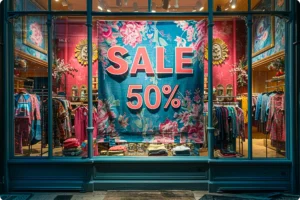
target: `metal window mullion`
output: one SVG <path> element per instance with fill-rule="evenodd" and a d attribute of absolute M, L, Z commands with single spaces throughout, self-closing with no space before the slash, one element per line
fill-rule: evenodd
<path fill-rule="evenodd" d="M 252 15 L 250 14 L 248 14 L 247 19 L 247 39 L 248 43 L 247 48 L 247 55 L 248 75 L 248 112 L 247 110 L 248 118 L 248 159 L 252 160 Z"/>
<path fill-rule="evenodd" d="M 48 135 L 45 137 L 48 137 L 48 158 L 52 158 L 53 156 L 53 111 L 52 92 L 52 70 L 53 60 L 52 53 L 53 49 L 52 46 L 52 21 L 52 16 L 53 15 L 49 14 L 47 16 L 47 23 L 48 43 Z"/>
<path fill-rule="evenodd" d="M 148 0 L 148 11 L 149 13 L 152 12 L 152 0 Z"/>
<path fill-rule="evenodd" d="M 88 135 L 88 158 L 92 159 L 93 155 L 93 128 L 94 130 L 93 123 L 93 113 L 92 94 L 92 68 L 93 62 L 92 64 L 93 58 L 92 35 L 92 0 L 87 0 L 87 22 L 86 27 L 87 25 L 88 41 L 88 125 L 87 129 Z"/>
<path fill-rule="evenodd" d="M 7 79 L 4 79 L 4 133 L 4 147 L 5 151 L 4 156 L 4 192 L 9 192 L 9 172 L 8 161 L 12 152 L 11 151 L 12 147 L 14 147 L 14 140 L 10 141 L 11 135 L 12 134 L 13 136 L 14 131 L 10 130 L 13 128 L 9 122 L 11 117 L 13 117 L 11 113 L 9 111 L 9 97 L 11 92 L 13 92 L 8 89 L 9 84 L 9 80 L 14 78 L 11 76 L 10 78 L 8 71 L 10 67 L 9 66 L 9 59 L 7 59 L 13 56 L 9 56 L 9 51 L 12 47 L 10 46 L 11 42 L 8 42 L 11 40 L 7 39 L 13 34 L 8 34 L 8 30 L 12 31 L 10 26 L 9 28 L 9 23 L 7 20 L 8 15 L 7 15 L 6 11 L 9 9 L 8 0 L 4 0 L 3 5 L 4 9 L 3 20 L 4 25 L 3 26 L 3 50 L 4 54 L 3 58 L 4 60 L 3 64 L 4 64 L 3 78 L 8 77 Z"/>
<path fill-rule="evenodd" d="M 213 0 L 209 0 L 208 3 L 209 14 L 208 19 L 208 155 L 209 159 L 213 159 L 214 157 L 214 136 L 213 117 L 213 70 L 212 53 L 213 33 L 213 25 L 214 27 L 213 19 Z"/>

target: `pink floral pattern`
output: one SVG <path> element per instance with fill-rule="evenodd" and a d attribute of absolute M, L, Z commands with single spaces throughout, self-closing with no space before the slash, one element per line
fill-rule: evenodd
<path fill-rule="evenodd" d="M 33 43 L 38 46 L 41 46 L 43 41 L 43 38 L 42 29 L 41 25 L 35 22 L 30 25 L 30 29 L 31 33 L 30 38 Z"/>
<path fill-rule="evenodd" d="M 141 32 L 145 30 L 146 22 L 139 22 L 127 21 L 129 22 L 124 22 L 123 26 L 120 29 L 120 34 L 122 35 L 124 44 L 129 45 L 133 47 L 136 47 L 136 45 L 142 42 L 142 37 Z"/>

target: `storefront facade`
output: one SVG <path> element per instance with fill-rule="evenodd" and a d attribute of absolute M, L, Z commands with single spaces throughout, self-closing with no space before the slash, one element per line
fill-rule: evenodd
<path fill-rule="evenodd" d="M 3 104 L 3 175 L 4 191 L 53 190 L 67 190 L 86 191 L 120 189 L 176 189 L 220 191 L 278 191 L 297 192 L 299 187 L 298 179 L 299 143 L 297 116 L 298 88 L 296 62 L 296 1 L 290 0 L 185 1 L 116 1 L 88 0 L 84 1 L 22 0 L 9 1 L 5 0 L 1 3 L 3 7 L 3 65 L 1 90 Z"/>

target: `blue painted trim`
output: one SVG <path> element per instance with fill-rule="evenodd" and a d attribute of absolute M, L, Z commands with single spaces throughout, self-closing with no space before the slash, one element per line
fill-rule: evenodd
<path fill-rule="evenodd" d="M 252 95 L 252 15 L 250 14 L 248 14 L 247 19 L 247 45 L 247 55 L 248 75 L 248 159 L 251 160 L 252 160 L 252 97 L 251 99 Z"/>
<path fill-rule="evenodd" d="M 256 164 L 263 165 L 293 165 L 292 161 L 288 160 L 273 159 L 271 160 L 252 160 L 250 163 L 249 160 L 243 159 L 245 160 L 237 159 L 212 159 L 192 157 L 179 159 L 179 158 L 168 157 L 164 158 L 156 157 L 158 158 L 140 157 L 123 157 L 121 158 L 117 156 L 105 157 L 95 157 L 92 159 L 80 159 L 72 158 L 66 159 L 62 157 L 54 157 L 51 159 L 46 159 L 48 158 L 42 159 L 38 158 L 34 159 L 12 159 L 7 162 L 10 164 L 47 164 L 52 163 L 59 164 L 76 163 L 81 164 L 104 163 L 206 163 L 212 165 L 235 165 L 233 164 L 242 165 L 258 165 Z"/>
<path fill-rule="evenodd" d="M 9 132 L 10 134 L 9 128 L 10 130 L 8 114 L 9 114 L 9 103 L 9 98 L 8 84 L 9 78 L 4 78 L 5 77 L 9 77 L 8 74 L 8 58 L 9 58 L 8 29 L 7 12 L 4 11 L 8 10 L 8 0 L 4 0 L 3 3 L 4 12 L 3 17 L 3 53 L 4 51 L 3 58 L 3 71 L 4 87 L 4 97 L 3 95 L 4 103 L 4 132 L 4 140 L 3 145 L 6 150 L 4 153 L 4 162 L 3 160 L 4 168 L 4 177 L 5 175 L 4 182 L 4 192 L 8 192 L 9 190 L 9 180 L 8 169 L 9 151 L 10 147 Z"/>
<path fill-rule="evenodd" d="M 152 0 L 148 0 L 148 12 L 151 12 L 152 10 Z"/>
<path fill-rule="evenodd" d="M 293 45 L 296 40 L 295 33 L 295 23 L 296 23 L 295 19 L 296 1 L 290 0 L 289 3 L 292 9 L 291 10 L 289 29 L 290 33 L 288 38 L 290 39 L 288 44 L 285 46 L 289 47 L 289 51 L 290 55 L 289 57 L 290 65 L 288 66 L 290 70 L 288 81 L 289 79 L 291 84 L 290 87 L 290 110 L 289 108 L 290 116 L 290 130 L 288 135 L 287 136 L 289 142 L 287 147 L 286 147 L 288 155 L 287 155 L 290 160 L 292 161 L 291 180 L 291 189 L 294 194 L 297 190 L 297 182 L 299 185 L 299 183 L 296 179 L 296 174 L 298 174 L 296 171 L 298 167 L 296 158 L 297 154 L 294 150 L 298 149 L 297 148 L 296 146 L 297 142 L 297 137 L 299 137 L 299 133 L 295 132 L 297 131 L 296 124 L 296 115 L 293 108 L 297 107 L 296 104 L 296 94 L 297 96 L 296 90 L 297 92 L 295 85 L 297 84 L 295 78 L 297 70 L 294 68 L 296 62 L 295 61 L 296 57 L 295 52 L 296 50 Z"/>
<path fill-rule="evenodd" d="M 52 72 L 53 60 L 52 53 L 53 55 L 52 38 L 52 18 L 51 14 L 48 14 L 47 19 L 47 23 L 48 43 L 48 157 L 51 158 L 53 157 L 53 111 L 52 106 L 53 108 L 52 95 Z"/>
<path fill-rule="evenodd" d="M 93 117 L 92 90 L 92 70 L 93 60 L 92 62 L 93 56 L 92 37 L 92 26 L 93 28 L 92 21 L 92 16 L 91 11 L 92 13 L 92 0 L 87 0 L 87 22 L 88 42 L 88 126 L 87 130 L 88 134 L 88 158 L 90 158 L 90 160 L 93 156 L 93 128 L 94 130 L 93 123 Z"/>
<path fill-rule="evenodd" d="M 214 131 L 212 115 L 213 111 L 213 92 L 212 94 L 213 88 L 213 70 L 212 51 L 213 31 L 213 25 L 214 27 L 213 20 L 213 0 L 209 1 L 208 2 L 209 15 L 208 18 L 208 91 L 212 91 L 208 93 L 208 156 L 210 159 L 214 158 Z"/>
<path fill-rule="evenodd" d="M 182 12 L 175 13 L 169 12 L 161 13 L 157 12 L 157 13 L 140 12 L 136 13 L 128 12 L 113 12 L 109 13 L 105 12 L 97 12 L 93 11 L 92 14 L 94 16 L 101 16 L 105 17 L 110 16 L 144 16 L 149 17 L 158 16 L 168 16 L 172 17 L 176 16 L 180 17 L 181 16 L 208 16 L 210 12 L 186 12 L 182 13 Z M 88 12 L 84 11 L 32 11 L 7 11 L 8 15 L 12 15 L 17 14 L 21 15 L 32 14 L 50 14 L 59 16 L 78 15 L 82 15 L 86 16 Z M 246 16 L 247 14 L 268 15 L 276 15 L 289 16 L 291 12 L 287 11 L 252 11 L 249 13 L 245 11 L 246 12 L 213 12 L 214 17 L 215 16 L 228 16 L 239 15 Z"/>

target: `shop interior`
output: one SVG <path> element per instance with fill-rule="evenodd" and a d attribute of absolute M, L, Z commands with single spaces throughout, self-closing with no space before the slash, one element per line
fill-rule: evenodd
<path fill-rule="evenodd" d="M 248 99 L 252 98 L 252 149 L 254 158 L 286 158 L 285 95 L 285 21 L 277 16 L 253 16 L 252 49 L 252 58 L 247 58 L 247 26 L 244 18 L 237 16 L 214 17 L 213 38 L 213 91 L 208 91 L 208 67 L 207 30 L 204 30 L 202 51 L 203 79 L 199 93 L 202 109 L 196 115 L 197 124 L 187 130 L 179 129 L 173 132 L 174 122 L 165 120 L 155 128 L 151 118 L 139 114 L 140 121 L 130 121 L 129 116 L 120 112 L 116 117 L 112 106 L 121 103 L 112 98 L 109 104 L 101 98 L 102 89 L 105 84 L 100 76 L 102 67 L 107 62 L 101 46 L 104 36 L 112 47 L 117 40 L 123 40 L 124 45 L 133 45 L 123 38 L 110 33 L 107 21 L 121 29 L 128 22 L 138 23 L 143 20 L 147 25 L 149 21 L 177 21 L 185 26 L 187 18 L 144 18 L 138 20 L 134 17 L 118 18 L 93 17 L 93 69 L 92 85 L 88 85 L 87 37 L 86 16 L 64 16 L 53 18 L 53 47 L 52 88 L 48 84 L 48 49 L 46 16 L 24 16 L 14 20 L 14 96 L 15 100 L 14 133 L 14 155 L 18 157 L 35 157 L 48 156 L 48 116 L 49 112 L 48 101 L 52 100 L 53 108 L 52 130 L 53 134 L 53 156 L 62 157 L 82 157 L 87 156 L 88 87 L 92 87 L 93 97 L 93 139 L 94 156 L 197 156 L 204 157 L 208 155 L 208 133 L 207 129 L 208 107 L 208 93 L 213 92 L 213 122 L 215 130 L 214 145 L 214 156 L 218 158 L 247 158 L 248 152 Z M 148 1 L 124 0 L 111 1 L 93 0 L 93 12 L 148 12 Z M 164 1 L 153 1 L 151 12 L 207 12 L 207 1 L 178 0 Z M 225 12 L 236 11 L 247 11 L 247 5 L 241 0 L 214 0 L 215 11 Z M 86 1 L 66 0 L 52 0 L 52 9 L 63 11 L 73 11 L 86 10 Z M 107 126 L 106 121 L 112 121 L 122 127 L 134 124 L 142 129 L 135 134 L 144 139 L 128 139 L 120 136 L 112 123 Z M 252 10 L 285 10 L 285 0 L 277 0 L 266 3 L 259 0 L 252 0 Z M 14 10 L 30 10 L 35 11 L 47 9 L 47 1 L 39 0 L 28 0 L 25 5 L 16 1 Z M 247 59 L 252 59 L 252 96 L 248 96 Z M 178 40 L 170 32 L 159 32 L 159 37 L 178 45 Z M 146 30 L 145 37 L 150 40 L 155 34 L 145 25 L 139 34 Z M 201 23 L 207 29 L 207 18 L 192 17 L 188 19 Z M 191 110 L 183 113 L 192 118 L 196 108 L 191 106 Z M 186 93 L 180 103 L 192 101 Z M 194 134 L 200 140 L 189 140 L 189 134 Z M 48 99 L 49 91 L 52 92 L 52 99 Z M 198 37 L 196 30 L 193 37 Z"/>

